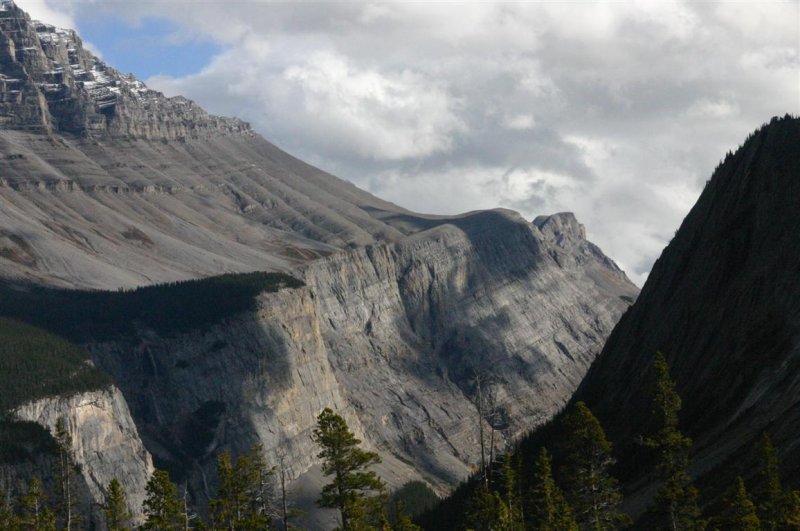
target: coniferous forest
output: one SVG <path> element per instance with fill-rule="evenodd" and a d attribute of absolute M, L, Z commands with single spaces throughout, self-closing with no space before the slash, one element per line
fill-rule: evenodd
<path fill-rule="evenodd" d="M 313 435 L 327 482 L 317 500 L 318 507 L 336 510 L 341 531 L 371 530 L 466 529 L 479 531 L 566 530 L 611 530 L 631 528 L 633 521 L 623 508 L 624 494 L 614 473 L 620 461 L 597 418 L 583 402 L 574 403 L 539 433 L 555 443 L 552 448 L 526 443 L 486 465 L 451 497 L 437 506 L 432 492 L 423 485 L 410 484 L 392 494 L 371 466 L 382 461 L 378 453 L 364 450 L 343 418 L 327 407 L 320 413 Z M 639 518 L 638 528 L 693 530 L 791 530 L 800 527 L 800 492 L 783 489 L 779 455 L 766 432 L 757 447 L 758 464 L 746 478 L 739 476 L 722 492 L 705 493 L 705 498 L 716 500 L 701 512 L 700 493 L 688 473 L 691 439 L 679 431 L 681 400 L 676 392 L 665 357 L 657 352 L 650 370 L 651 401 L 649 407 L 652 422 L 636 442 L 649 455 L 656 492 L 650 504 Z M 230 530 L 297 529 L 293 522 L 299 513 L 286 502 L 285 463 L 268 463 L 262 447 L 256 445 L 245 455 L 232 456 L 226 450 L 217 455 L 218 488 L 205 516 L 197 513 L 182 487 L 172 481 L 167 471 L 156 469 L 147 485 L 142 511 L 146 518 L 138 529 L 165 530 L 205 529 Z M 78 471 L 67 426 L 61 419 L 52 435 L 26 423 L 9 423 L 3 434 L 17 430 L 26 438 L 43 441 L 33 450 L 53 455 L 51 482 L 46 488 L 41 479 L 34 476 L 20 492 L 6 492 L 0 511 L 0 529 L 15 530 L 86 529 L 93 517 L 78 511 L 76 482 Z M 102 514 L 109 531 L 133 529 L 132 511 L 121 483 L 116 478 L 106 486 Z M 3 457 L 16 460 L 26 458 L 4 442 Z"/>

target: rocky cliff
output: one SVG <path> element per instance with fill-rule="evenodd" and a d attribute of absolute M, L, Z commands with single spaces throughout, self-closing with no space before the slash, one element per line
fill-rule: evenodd
<path fill-rule="evenodd" d="M 314 262 L 301 271 L 307 287 L 260 295 L 258 312 L 244 314 L 208 328 L 166 338 L 144 329 L 135 338 L 89 344 L 94 361 L 120 383 L 146 444 L 156 458 L 193 471 L 189 479 L 200 497 L 213 477 L 213 455 L 224 447 L 236 454 L 259 442 L 276 458 L 278 452 L 291 456 L 292 474 L 297 477 L 317 461 L 310 433 L 320 409 L 329 406 L 341 411 L 365 442 L 392 460 L 398 482 L 421 476 L 444 491 L 465 477 L 479 459 L 474 380 L 477 375 L 497 396 L 498 448 L 547 418 L 565 404 L 621 313 L 628 307 L 637 291 L 620 270 L 583 237 L 582 229 L 571 214 L 561 214 L 530 223 L 507 211 L 489 211 L 458 217 L 401 241 L 364 247 Z"/>
<path fill-rule="evenodd" d="M 251 132 L 249 126 L 238 120 L 209 115 L 194 103 L 184 98 L 166 98 L 163 94 L 151 90 L 131 75 L 124 75 L 107 65 L 85 49 L 80 38 L 74 31 L 55 27 L 46 23 L 32 20 L 10 0 L 3 0 L 0 6 L 0 125 L 20 129 L 94 136 L 117 136 L 155 140 L 181 140 L 226 134 Z"/>
<path fill-rule="evenodd" d="M 100 391 L 86 392 L 65 397 L 44 398 L 19 406 L 14 410 L 13 415 L 20 420 L 35 422 L 54 433 L 57 420 L 62 417 L 72 437 L 72 448 L 76 462 L 80 464 L 80 471 L 96 521 L 100 520 L 98 506 L 103 503 L 106 489 L 110 481 L 116 477 L 125 490 L 130 509 L 136 522 L 142 520 L 142 503 L 144 499 L 144 488 L 153 470 L 151 457 L 142 444 L 122 393 L 115 387 Z"/>

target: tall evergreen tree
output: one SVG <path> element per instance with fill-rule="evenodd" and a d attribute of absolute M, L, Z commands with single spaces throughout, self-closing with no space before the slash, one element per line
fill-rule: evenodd
<path fill-rule="evenodd" d="M 515 456 L 508 452 L 503 459 L 500 471 L 502 476 L 503 488 L 503 500 L 508 510 L 508 527 L 511 529 L 524 529 L 522 502 L 519 495 L 517 471 L 514 465 Z"/>
<path fill-rule="evenodd" d="M 651 377 L 653 388 L 650 413 L 655 427 L 654 432 L 642 439 L 643 444 L 657 452 L 657 471 L 661 480 L 661 486 L 656 494 L 654 511 L 660 516 L 660 528 L 674 531 L 692 530 L 702 528 L 703 524 L 697 502 L 698 491 L 692 484 L 688 471 L 688 451 L 692 444 L 691 438 L 687 437 L 678 429 L 681 400 L 674 388 L 674 383 L 671 378 L 669 366 L 662 352 L 657 352 L 651 369 Z"/>
<path fill-rule="evenodd" d="M 109 531 L 129 531 L 128 524 L 132 516 L 128 508 L 126 496 L 123 488 L 118 480 L 115 478 L 110 481 L 106 490 L 104 502 L 102 506 L 102 510 L 105 517 L 106 526 Z"/>
<path fill-rule="evenodd" d="M 59 417 L 56 422 L 55 431 L 55 438 L 58 450 L 55 474 L 58 518 L 64 531 L 70 531 L 77 528 L 79 524 L 79 515 L 76 509 L 77 503 L 76 468 L 72 445 L 72 436 L 68 428 L 64 417 Z"/>
<path fill-rule="evenodd" d="M 475 531 L 511 531 L 515 529 L 512 525 L 508 507 L 498 492 L 490 492 L 482 480 L 480 486 L 473 495 L 469 502 L 469 506 L 467 516 L 467 522 L 470 530 Z"/>
<path fill-rule="evenodd" d="M 762 529 L 761 524 L 757 515 L 755 506 L 748 496 L 744 482 L 741 477 L 737 477 L 736 481 L 731 493 L 726 501 L 727 508 L 721 518 L 720 525 L 721 529 L 728 531 L 759 531 Z"/>
<path fill-rule="evenodd" d="M 781 484 L 778 453 L 766 431 L 762 436 L 760 447 L 761 467 L 757 479 L 757 484 L 754 490 L 754 498 L 757 504 L 758 515 L 763 528 L 767 531 L 775 531 L 781 528 L 782 522 L 785 518 L 786 506 L 786 498 Z"/>
<path fill-rule="evenodd" d="M 317 426 L 312 433 L 313 440 L 323 449 L 317 456 L 323 460 L 322 471 L 325 476 L 333 476 L 331 483 L 324 486 L 320 497 L 316 503 L 321 507 L 334 508 L 340 511 L 342 531 L 351 531 L 367 528 L 369 519 L 375 517 L 374 512 L 382 510 L 384 484 L 374 471 L 367 470 L 368 467 L 381 461 L 377 453 L 365 451 L 359 448 L 361 442 L 349 429 L 344 419 L 326 407 L 317 418 Z"/>
<path fill-rule="evenodd" d="M 796 490 L 787 493 L 786 498 L 786 511 L 785 511 L 783 524 L 785 525 L 785 529 L 800 529 L 800 491 Z"/>
<path fill-rule="evenodd" d="M 26 492 L 18 498 L 18 506 L 20 514 L 18 520 L 21 529 L 25 531 L 56 531 L 56 526 L 55 517 L 46 503 L 46 497 L 40 481 L 34 477 L 28 483 Z"/>
<path fill-rule="evenodd" d="M 184 530 L 184 519 L 182 513 L 182 504 L 179 498 L 175 484 L 170 480 L 169 475 L 166 471 L 156 469 L 147 484 L 145 491 L 147 496 L 143 503 L 143 508 L 146 518 L 142 528 L 146 530 L 169 531 Z"/>
<path fill-rule="evenodd" d="M 219 454 L 217 466 L 218 478 L 218 497 L 210 502 L 213 523 L 218 529 L 241 530 L 262 530 L 271 526 L 271 519 L 267 510 L 266 489 L 270 472 L 263 457 L 263 449 L 258 446 L 251 449 L 249 454 L 241 456 L 233 464 L 229 452 L 224 451 Z"/>
<path fill-rule="evenodd" d="M 543 447 L 538 454 L 535 466 L 532 486 L 528 494 L 525 509 L 525 516 L 529 523 L 528 529 L 536 531 L 578 531 L 578 525 L 573 516 L 572 511 L 565 499 L 562 491 L 556 484 L 552 474 L 552 463 L 549 452 Z"/>
<path fill-rule="evenodd" d="M 5 496 L 0 497 L 0 529 L 17 530 L 20 525 L 18 519 L 14 513 L 12 505 L 10 501 L 10 497 L 7 492 Z"/>
<path fill-rule="evenodd" d="M 563 423 L 565 434 L 564 444 L 566 463 L 567 498 L 572 506 L 574 515 L 581 529 L 600 531 L 618 529 L 630 523 L 630 518 L 619 510 L 622 500 L 617 480 L 610 475 L 609 468 L 615 461 L 612 455 L 612 445 L 608 440 L 600 423 L 583 401 L 577 403 L 569 414 L 565 416 Z"/>

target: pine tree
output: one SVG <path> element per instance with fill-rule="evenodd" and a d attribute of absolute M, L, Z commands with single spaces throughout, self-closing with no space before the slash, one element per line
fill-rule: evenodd
<path fill-rule="evenodd" d="M 565 499 L 561 490 L 556 484 L 552 474 L 552 464 L 550 456 L 546 448 L 542 448 L 536 459 L 533 482 L 527 498 L 525 514 L 530 523 L 528 528 L 537 531 L 578 531 L 578 525 L 573 516 L 572 511 Z"/>
<path fill-rule="evenodd" d="M 77 500 L 76 475 L 76 465 L 72 448 L 72 438 L 64 417 L 59 417 L 56 422 L 55 431 L 55 438 L 58 450 L 55 474 L 56 480 L 57 510 L 63 531 L 70 531 L 78 526 L 79 515 L 76 510 Z"/>
<path fill-rule="evenodd" d="M 467 516 L 467 522 L 470 530 L 475 531 L 511 531 L 509 525 L 510 521 L 508 508 L 498 492 L 490 492 L 486 487 L 482 480 L 481 484 L 470 500 Z"/>
<path fill-rule="evenodd" d="M 20 514 L 18 521 L 22 530 L 29 531 L 55 531 L 56 527 L 55 518 L 52 512 L 46 505 L 46 498 L 40 481 L 34 477 L 29 482 L 27 488 L 26 493 L 19 498 L 18 503 Z"/>
<path fill-rule="evenodd" d="M 317 456 L 323 460 L 322 468 L 324 476 L 333 476 L 332 482 L 324 486 L 320 497 L 316 503 L 321 507 L 334 508 L 340 511 L 342 530 L 347 531 L 365 528 L 369 519 L 377 504 L 369 502 L 369 493 L 376 492 L 381 500 L 384 484 L 374 471 L 367 471 L 368 467 L 381 461 L 377 453 L 362 450 L 358 447 L 361 442 L 349 429 L 344 419 L 326 407 L 317 418 L 317 426 L 312 433 L 313 440 L 323 449 Z"/>
<path fill-rule="evenodd" d="M 501 472 L 503 484 L 503 500 L 508 510 L 508 528 L 513 530 L 520 529 L 524 529 L 522 502 L 518 494 L 519 493 L 517 472 L 513 464 L 515 457 L 509 453 L 504 456 L 501 468 Z"/>
<path fill-rule="evenodd" d="M 796 490 L 787 493 L 786 498 L 786 505 L 783 523 L 785 529 L 800 529 L 800 491 Z"/>
<path fill-rule="evenodd" d="M 763 529 L 767 531 L 775 531 L 781 528 L 781 523 L 785 519 L 786 499 L 782 488 L 779 469 L 779 461 L 777 451 L 769 436 L 766 432 L 762 436 L 760 448 L 761 460 L 761 469 L 758 474 L 757 485 L 754 491 L 754 498 L 757 503 L 758 515 L 761 521 Z"/>
<path fill-rule="evenodd" d="M 106 490 L 104 502 L 102 508 L 106 524 L 108 531 L 127 531 L 130 529 L 127 525 L 132 517 L 127 505 L 127 500 L 124 490 L 118 480 L 114 477 L 110 482 Z"/>
<path fill-rule="evenodd" d="M 619 510 L 622 500 L 617 480 L 610 475 L 609 468 L 615 461 L 612 455 L 612 444 L 608 441 L 600 423 L 584 402 L 578 402 L 562 423 L 566 434 L 564 445 L 566 458 L 567 498 L 571 503 L 575 517 L 581 529 L 600 531 L 618 529 L 630 523 L 630 518 Z"/>
<path fill-rule="evenodd" d="M 721 529 L 728 531 L 760 531 L 762 527 L 756 512 L 756 507 L 750 499 L 747 493 L 744 482 L 741 477 L 737 477 L 733 490 L 726 502 L 727 508 L 720 522 Z"/>
<path fill-rule="evenodd" d="M 232 464 L 229 452 L 223 451 L 218 456 L 217 470 L 219 487 L 217 498 L 211 501 L 210 508 L 213 523 L 217 528 L 235 530 L 258 530 L 267 528 L 272 524 L 267 509 L 268 502 L 266 489 L 269 485 L 268 478 L 270 472 L 263 457 L 263 452 L 260 445 L 251 449 L 249 454 L 241 456 Z"/>
<path fill-rule="evenodd" d="M 184 529 L 184 523 L 182 515 L 182 504 L 178 497 L 176 485 L 171 481 L 166 471 L 156 469 L 147 484 L 145 491 L 147 496 L 143 503 L 143 508 L 146 518 L 142 528 L 146 530 L 171 531 L 176 531 Z"/>
<path fill-rule="evenodd" d="M 697 502 L 698 490 L 692 485 L 688 470 L 688 451 L 692 444 L 691 439 L 682 434 L 678 428 L 681 400 L 674 388 L 674 383 L 671 379 L 669 365 L 661 352 L 657 352 L 651 370 L 654 389 L 651 404 L 651 417 L 656 427 L 654 433 L 642 440 L 644 445 L 655 450 L 657 457 L 657 470 L 662 484 L 656 495 L 654 508 L 661 518 L 661 528 L 673 530 L 691 530 L 704 527 Z"/>
<path fill-rule="evenodd" d="M 20 524 L 18 519 L 14 513 L 12 505 L 10 502 L 10 497 L 7 492 L 6 495 L 0 498 L 0 529 L 14 530 L 19 528 Z"/>

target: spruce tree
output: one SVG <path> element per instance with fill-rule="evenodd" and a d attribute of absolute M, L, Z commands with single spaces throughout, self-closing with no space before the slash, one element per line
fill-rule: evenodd
<path fill-rule="evenodd" d="M 339 509 L 343 531 L 349 531 L 367 528 L 369 519 L 376 517 L 375 512 L 382 508 L 384 484 L 374 471 L 367 470 L 368 467 L 381 461 L 377 453 L 364 451 L 359 448 L 361 442 L 349 429 L 344 419 L 326 407 L 317 418 L 317 426 L 313 432 L 312 438 L 323 450 L 317 455 L 323 462 L 322 469 L 324 476 L 332 476 L 332 481 L 323 487 L 321 495 L 317 502 L 320 507 Z M 378 495 L 370 496 L 370 492 Z"/>
<path fill-rule="evenodd" d="M 34 477 L 28 483 L 26 492 L 18 498 L 18 506 L 20 514 L 18 520 L 21 529 L 35 531 L 56 531 L 56 526 L 55 517 L 46 503 L 46 497 L 42 487 L 41 481 Z"/>
<path fill-rule="evenodd" d="M 796 490 L 786 494 L 786 505 L 783 523 L 786 529 L 800 529 L 800 491 Z"/>
<path fill-rule="evenodd" d="M 563 425 L 565 434 L 564 445 L 566 459 L 567 497 L 572 506 L 574 515 L 581 529 L 600 531 L 618 529 L 630 523 L 630 518 L 619 510 L 622 500 L 617 480 L 610 475 L 609 468 L 615 461 L 612 455 L 612 445 L 607 439 L 602 426 L 583 401 L 577 403 L 569 414 L 564 418 Z"/>
<path fill-rule="evenodd" d="M 12 505 L 10 502 L 10 497 L 7 492 L 6 495 L 0 498 L 0 529 L 14 530 L 19 528 L 20 524 L 18 519 L 14 513 Z"/>
<path fill-rule="evenodd" d="M 767 531 L 775 531 L 781 528 L 782 522 L 785 518 L 786 498 L 782 488 L 779 469 L 778 453 L 766 431 L 762 436 L 760 447 L 761 467 L 757 480 L 757 485 L 754 491 L 754 498 L 757 504 L 758 515 L 761 521 L 763 529 Z"/>
<path fill-rule="evenodd" d="M 661 481 L 661 486 L 656 495 L 654 509 L 660 519 L 660 528 L 674 531 L 699 529 L 703 527 L 697 500 L 699 495 L 697 490 L 692 484 L 688 471 L 688 452 L 693 442 L 679 430 L 679 413 L 682 406 L 681 400 L 674 388 L 674 383 L 671 378 L 669 366 L 662 352 L 657 352 L 650 373 L 653 389 L 650 412 L 655 429 L 649 436 L 642 439 L 643 444 L 656 452 L 657 463 L 656 467 Z"/>
<path fill-rule="evenodd" d="M 565 499 L 561 490 L 556 484 L 552 474 L 552 461 L 546 448 L 541 448 L 536 460 L 532 485 L 527 497 L 527 501 L 525 509 L 525 515 L 529 523 L 528 529 L 536 531 L 578 531 L 578 525 L 573 516 L 572 511 Z"/>
<path fill-rule="evenodd" d="M 750 499 L 747 493 L 744 482 L 741 477 L 737 477 L 735 484 L 729 497 L 726 501 L 727 508 L 720 522 L 721 529 L 728 531 L 760 531 L 762 527 L 756 512 L 756 507 Z"/>
<path fill-rule="evenodd" d="M 109 531 L 129 531 L 128 524 L 132 516 L 128 508 L 125 492 L 118 480 L 115 478 L 110 481 L 106 490 L 104 502 L 102 506 L 102 510 L 105 517 L 106 526 Z"/>
<path fill-rule="evenodd" d="M 268 528 L 272 522 L 267 510 L 266 490 L 269 473 L 261 447 L 257 446 L 251 449 L 249 454 L 241 456 L 233 464 L 229 452 L 223 451 L 218 456 L 217 470 L 218 476 L 218 497 L 210 502 L 212 522 L 216 528 L 235 530 L 259 530 Z"/>
<path fill-rule="evenodd" d="M 495 492 L 490 492 L 482 480 L 480 486 L 473 495 L 469 502 L 469 506 L 467 516 L 467 523 L 470 530 L 475 531 L 511 531 L 509 525 L 510 521 L 508 508 L 499 493 Z"/>
<path fill-rule="evenodd" d="M 517 472 L 513 463 L 516 458 L 509 453 L 505 455 L 502 462 L 501 471 L 503 486 L 503 500 L 508 510 L 508 527 L 511 529 L 524 529 L 522 502 L 519 496 L 518 481 Z"/>
<path fill-rule="evenodd" d="M 182 503 L 178 497 L 176 485 L 170 481 L 169 474 L 165 471 L 156 469 L 147 484 L 145 491 L 147 496 L 143 503 L 143 508 L 146 518 L 142 528 L 146 530 L 171 531 L 176 531 L 184 529 L 184 519 L 182 513 Z"/>

